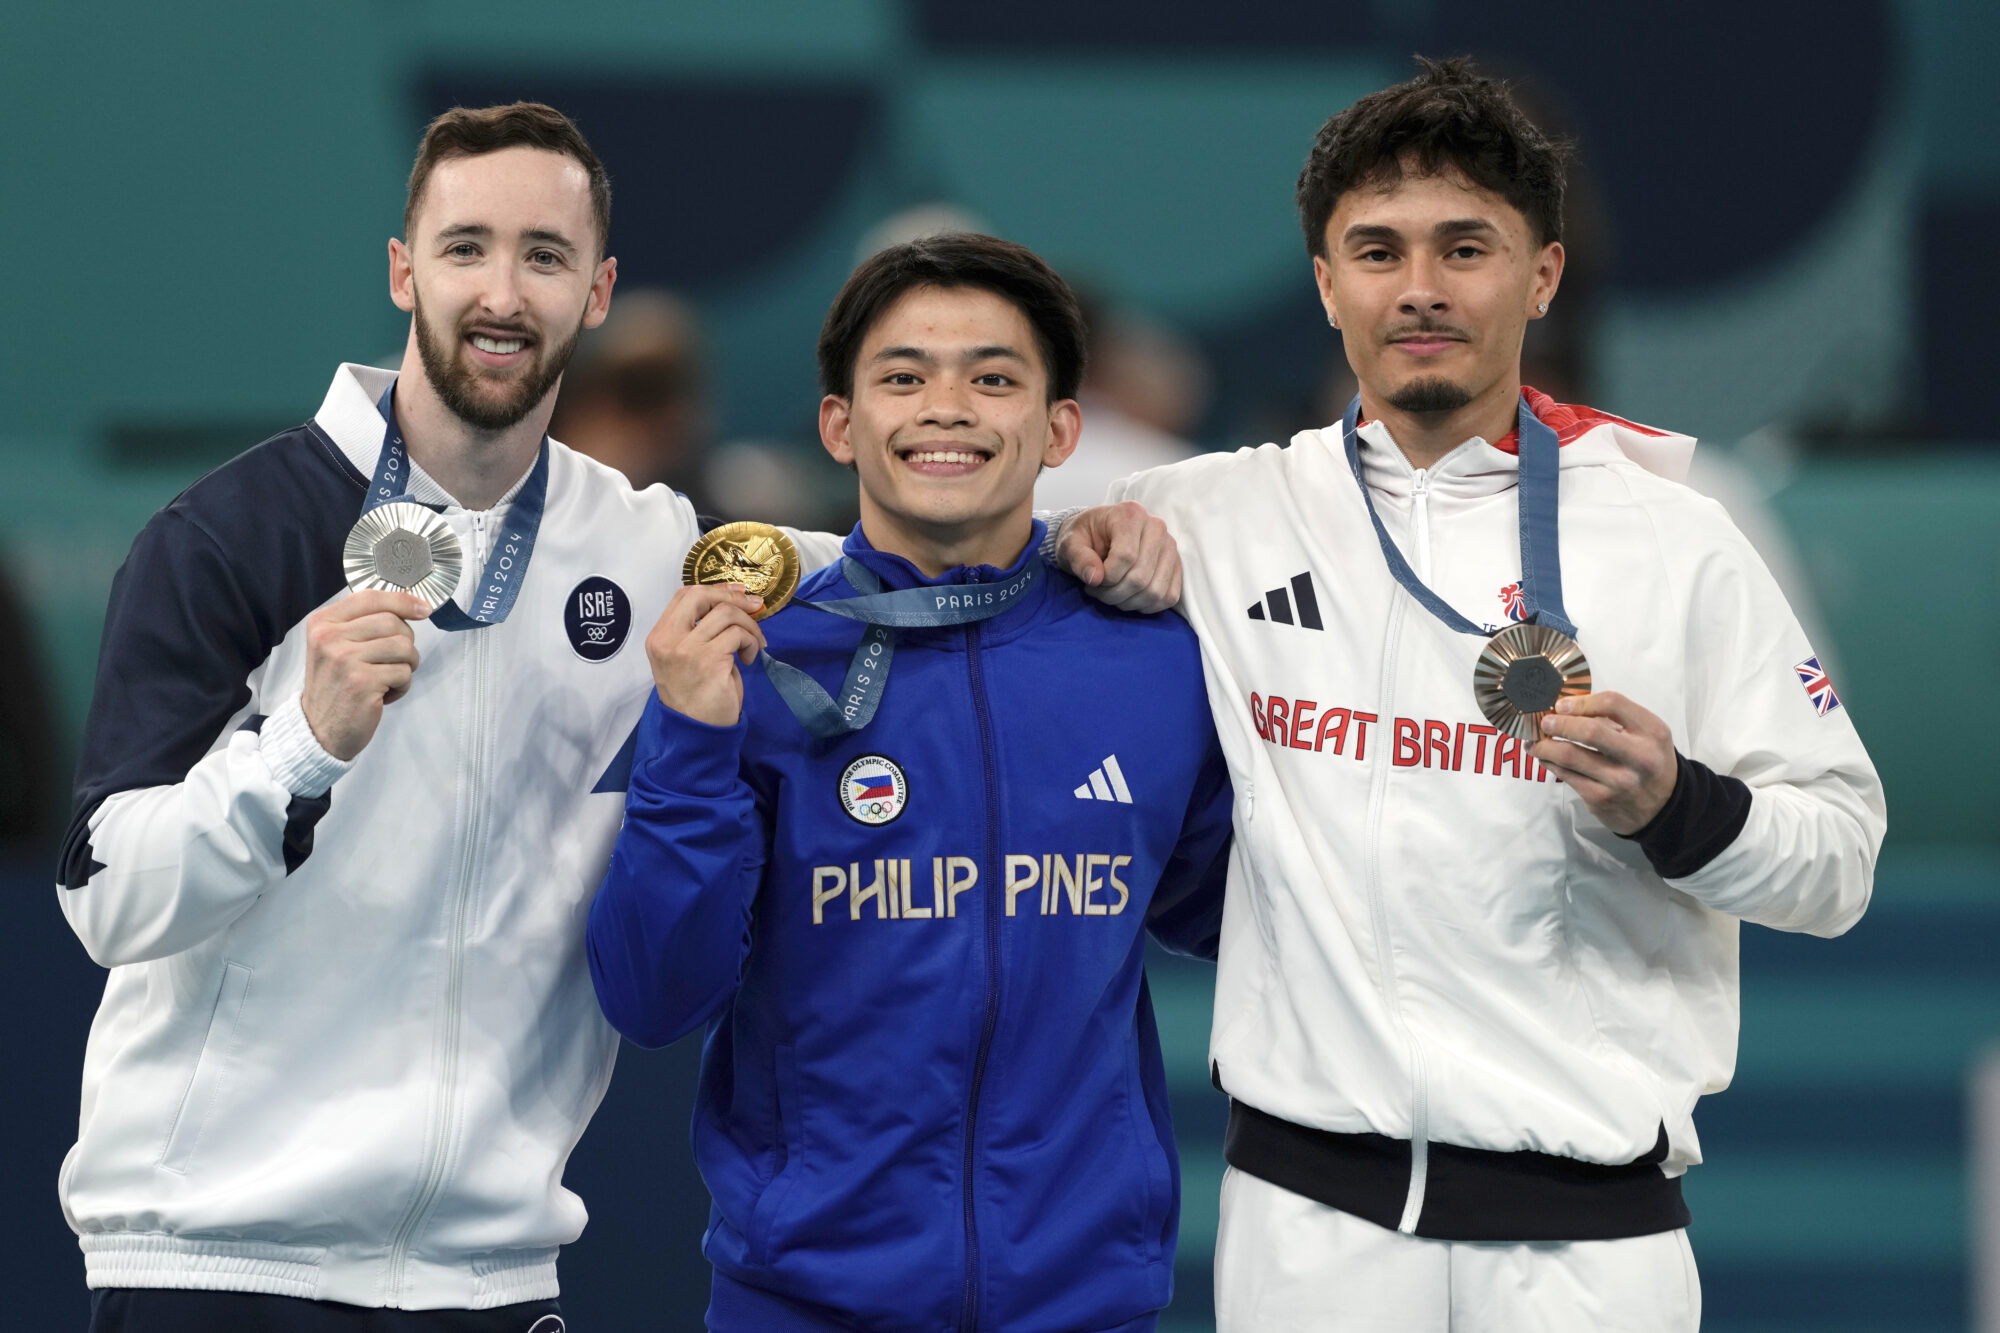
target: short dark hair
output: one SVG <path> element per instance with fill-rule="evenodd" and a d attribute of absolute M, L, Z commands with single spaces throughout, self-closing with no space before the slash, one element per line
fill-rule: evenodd
<path fill-rule="evenodd" d="M 573 122 L 556 109 L 540 103 L 520 102 L 476 109 L 455 107 L 434 118 L 425 131 L 409 178 L 404 219 L 405 240 L 409 238 L 431 174 L 440 163 L 453 158 L 482 155 L 512 147 L 533 147 L 569 156 L 584 168 L 588 177 L 593 218 L 597 229 L 600 257 L 607 254 L 611 197 L 609 178 L 602 163 Z"/>
<path fill-rule="evenodd" d="M 1418 56 L 1419 74 L 1412 80 L 1365 96 L 1326 121 L 1318 132 L 1297 184 L 1297 204 L 1309 254 L 1326 256 L 1326 226 L 1342 194 L 1365 184 L 1394 181 L 1407 170 L 1424 177 L 1455 169 L 1476 186 L 1499 195 L 1522 214 L 1542 245 L 1560 240 L 1568 142 L 1545 135 L 1518 106 L 1505 83 L 1479 74 L 1466 56 L 1436 61 Z"/>
<path fill-rule="evenodd" d="M 1049 402 L 1073 398 L 1078 390 L 1086 360 L 1085 325 L 1076 297 L 1066 282 L 1036 254 L 1019 244 L 983 234 L 956 232 L 931 236 L 888 247 L 863 262 L 852 273 L 832 303 L 819 336 L 817 351 L 820 383 L 825 394 L 852 398 L 855 368 L 864 338 L 883 313 L 906 292 L 918 288 L 977 288 L 993 292 L 1016 306 L 1029 321 L 1049 380 Z"/>

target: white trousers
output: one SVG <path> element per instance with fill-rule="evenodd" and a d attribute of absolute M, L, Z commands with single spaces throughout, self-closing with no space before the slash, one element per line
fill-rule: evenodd
<path fill-rule="evenodd" d="M 1685 1231 L 1607 1241 L 1494 1243 L 1424 1239 L 1389 1230 L 1231 1168 L 1224 1175 L 1215 1265 L 1217 1333 L 1695 1333 L 1700 1323 L 1700 1286 Z"/>

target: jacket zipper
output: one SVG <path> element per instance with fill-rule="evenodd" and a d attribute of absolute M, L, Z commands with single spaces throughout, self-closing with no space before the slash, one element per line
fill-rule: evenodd
<path fill-rule="evenodd" d="M 482 840 L 482 784 L 486 744 L 483 689 L 487 634 L 474 630 L 467 645 L 468 721 L 466 751 L 469 757 L 465 783 L 467 818 L 452 889 L 446 997 L 443 1008 L 442 1067 L 427 1142 L 423 1182 L 391 1245 L 388 1305 L 398 1304 L 415 1235 L 430 1214 L 442 1192 L 449 1153 L 450 1127 L 458 1077 L 464 950 L 471 887 Z M 486 515 L 474 512 L 473 568 L 482 568 L 487 552 Z"/>
<path fill-rule="evenodd" d="M 974 1180 L 978 1116 L 983 1079 L 997 1025 L 1000 981 L 999 973 L 1000 911 L 998 866 L 999 812 L 997 796 L 999 788 L 994 749 L 994 733 L 984 689 L 980 623 L 967 625 L 967 662 L 980 736 L 986 801 L 985 942 L 987 981 L 984 1019 L 974 1067 L 965 1128 L 963 1160 L 963 1200 L 966 1247 L 966 1274 L 959 1325 L 962 1333 L 977 1329 L 980 1273 Z"/>
<path fill-rule="evenodd" d="M 1375 937 L 1377 984 L 1391 1019 L 1403 1041 L 1410 1065 L 1412 1085 L 1411 1130 L 1411 1167 L 1405 1205 L 1397 1230 L 1414 1235 L 1426 1194 L 1428 1157 L 1428 1073 L 1423 1051 L 1401 1009 L 1393 968 L 1389 915 L 1382 887 L 1381 860 L 1382 825 L 1391 766 L 1378 759 L 1371 776 L 1367 830 L 1367 888 L 1371 925 Z M 1385 717 L 1393 717 L 1402 621 L 1410 600 L 1399 588 L 1392 597 L 1382 661 L 1378 706 Z M 1428 584 L 1430 560 L 1427 502 L 1429 476 L 1424 469 L 1415 472 L 1413 490 L 1412 557 L 1420 579 Z"/>
<path fill-rule="evenodd" d="M 1428 586 L 1431 575 L 1431 562 L 1428 505 L 1429 473 L 1424 469 L 1417 469 L 1414 474 L 1412 496 L 1413 544 L 1415 557 L 1415 571 L 1419 579 Z"/>

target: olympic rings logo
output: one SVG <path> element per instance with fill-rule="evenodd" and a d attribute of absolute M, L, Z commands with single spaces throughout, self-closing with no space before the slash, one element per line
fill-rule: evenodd
<path fill-rule="evenodd" d="M 906 776 L 900 766 L 884 755 L 863 755 L 847 765 L 838 778 L 838 792 L 841 807 L 849 817 L 866 827 L 881 827 L 894 821 L 906 810 L 910 795 Z"/>

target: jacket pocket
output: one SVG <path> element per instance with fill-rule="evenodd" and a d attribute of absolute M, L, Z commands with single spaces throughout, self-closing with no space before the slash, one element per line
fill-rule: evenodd
<path fill-rule="evenodd" d="M 775 1045 L 774 1050 L 777 1141 L 779 1145 L 779 1157 L 772 1177 L 760 1193 L 749 1220 L 748 1246 L 754 1262 L 767 1265 L 782 1233 L 779 1224 L 783 1203 L 805 1168 L 803 1112 L 799 1087 L 796 1047 L 792 1045 Z"/>
<path fill-rule="evenodd" d="M 238 963 L 226 962 L 203 1046 L 173 1122 L 158 1166 L 178 1174 L 186 1174 L 205 1126 L 220 1103 L 234 1067 L 236 1029 L 253 969 Z"/>
<path fill-rule="evenodd" d="M 1161 1259 L 1169 1242 L 1170 1224 L 1175 1221 L 1174 1210 L 1176 1164 L 1171 1146 L 1174 1137 L 1164 1106 L 1157 1111 L 1146 1094 L 1141 1066 L 1141 1043 L 1133 1042 L 1128 1060 L 1126 1103 L 1144 1175 L 1145 1207 L 1142 1225 L 1142 1259 L 1150 1264 Z"/>

